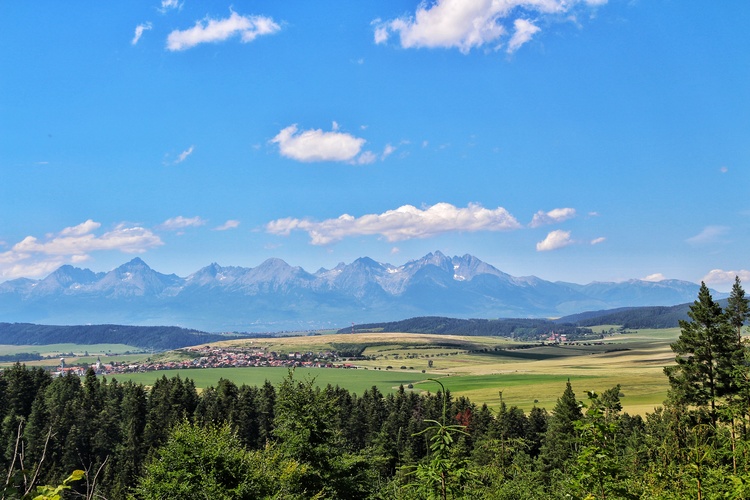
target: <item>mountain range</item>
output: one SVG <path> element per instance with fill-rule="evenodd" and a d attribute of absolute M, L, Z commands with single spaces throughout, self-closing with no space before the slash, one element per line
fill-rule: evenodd
<path fill-rule="evenodd" d="M 448 257 L 438 251 L 399 266 L 377 262 L 367 257 L 311 273 L 273 257 L 253 268 L 224 267 L 214 263 L 186 277 L 156 272 L 138 257 L 109 272 L 97 272 L 65 265 L 41 280 L 22 278 L 0 283 L 0 321 L 67 325 L 109 323 L 132 325 L 173 325 L 215 332 L 228 331 L 257 332 L 341 327 L 353 323 L 392 321 L 415 316 L 436 315 L 460 318 L 535 318 L 556 317 L 594 310 L 643 306 L 668 306 L 694 301 L 700 287 L 694 283 L 676 280 L 650 281 L 636 280 L 614 283 L 595 282 L 586 285 L 546 281 L 535 276 L 513 277 L 471 255 Z M 714 299 L 727 296 L 714 291 Z"/>

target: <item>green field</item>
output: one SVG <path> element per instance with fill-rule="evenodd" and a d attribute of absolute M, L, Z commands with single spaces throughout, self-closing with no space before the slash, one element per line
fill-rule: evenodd
<path fill-rule="evenodd" d="M 400 386 L 426 379 L 424 374 L 410 370 L 381 370 L 318 368 L 296 368 L 294 372 L 295 379 L 312 378 L 318 386 L 324 387 L 329 384 L 333 386 L 341 386 L 360 395 L 374 385 L 384 393 L 396 391 Z M 120 374 L 110 377 L 122 381 L 129 380 L 151 386 L 158 378 L 178 376 L 192 379 L 198 388 L 204 388 L 216 385 L 221 378 L 231 380 L 238 385 L 260 386 L 267 380 L 276 386 L 288 375 L 289 369 L 281 367 L 244 367 L 240 368 L 216 368 L 158 371 L 142 373 Z"/>
<path fill-rule="evenodd" d="M 599 342 L 519 348 L 518 344 L 502 338 L 390 333 L 347 334 L 227 341 L 217 344 L 226 347 L 254 347 L 286 353 L 359 348 L 369 359 L 356 362 L 359 370 L 327 369 L 297 369 L 296 377 L 313 376 L 318 385 L 339 385 L 359 394 L 374 385 L 384 392 L 393 391 L 400 385 L 414 384 L 414 390 L 436 392 L 439 386 L 428 378 L 439 379 L 456 397 L 465 396 L 477 403 L 486 403 L 491 407 L 499 407 L 501 390 L 506 404 L 516 405 L 527 411 L 536 405 L 551 409 L 564 389 L 566 381 L 570 380 L 579 398 L 584 401 L 588 390 L 600 392 L 620 384 L 624 409 L 631 413 L 645 414 L 661 404 L 666 396 L 668 383 L 662 369 L 673 362 L 674 356 L 669 346 L 679 335 L 679 328 L 660 330 L 643 330 L 608 336 Z M 149 386 L 158 377 L 176 375 L 193 379 L 199 388 L 214 386 L 222 376 L 238 384 L 261 385 L 266 379 L 276 384 L 287 374 L 286 368 L 225 368 L 161 372 L 127 375 L 131 379 Z M 598 327 L 608 331 L 610 326 Z"/>
<path fill-rule="evenodd" d="M 29 361 L 22 361 L 25 365 L 50 368 L 59 366 L 61 357 L 65 359 L 67 365 L 90 365 L 96 363 L 99 357 L 103 362 L 116 361 L 122 363 L 138 362 L 150 357 L 149 353 L 140 348 L 123 344 L 81 344 L 63 343 L 61 344 L 37 345 L 0 345 L 0 356 L 11 355 L 22 353 L 36 353 L 44 357 L 44 359 Z M 0 367 L 12 365 L 14 362 L 0 362 Z"/>
<path fill-rule="evenodd" d="M 140 348 L 123 344 L 90 344 L 86 345 L 82 344 L 65 343 L 61 344 L 37 345 L 8 345 L 0 344 L 0 355 L 10 355 L 20 353 L 37 353 L 43 356 L 57 356 L 73 352 L 76 356 L 81 356 L 88 352 L 91 356 L 98 355 L 111 355 L 122 354 L 126 352 L 136 353 L 145 351 Z"/>
<path fill-rule="evenodd" d="M 536 405 L 551 409 L 564 390 L 566 381 L 570 380 L 579 399 L 585 400 L 588 389 L 601 392 L 620 383 L 624 410 L 632 413 L 645 414 L 661 404 L 666 397 L 668 382 L 662 368 L 675 362 L 669 344 L 679 336 L 679 328 L 659 330 L 643 330 L 607 336 L 600 341 L 565 345 L 533 346 L 518 344 L 505 338 L 393 333 L 371 333 L 282 337 L 265 339 L 243 339 L 218 342 L 216 346 L 258 348 L 280 353 L 358 350 L 368 359 L 355 362 L 359 369 L 296 369 L 296 378 L 313 377 L 319 386 L 338 385 L 360 394 L 374 385 L 385 393 L 411 383 L 417 391 L 438 391 L 438 385 L 426 379 L 440 379 L 455 397 L 464 396 L 476 403 L 497 407 L 500 403 L 500 391 L 507 405 L 516 405 L 527 411 Z M 198 388 L 214 387 L 221 377 L 239 384 L 261 385 L 267 380 L 276 385 L 287 375 L 287 368 L 265 368 L 248 367 L 175 370 L 118 375 L 114 378 L 150 385 L 159 377 L 179 375 L 193 380 Z M 0 353 L 31 352 L 56 356 L 60 353 L 90 353 L 88 357 L 65 357 L 68 364 L 92 364 L 100 354 L 103 361 L 137 362 L 153 356 L 149 354 L 112 355 L 136 349 L 130 346 L 57 344 L 49 346 L 0 346 Z M 154 359 L 173 360 L 187 357 L 179 350 L 155 355 Z M 58 360 L 29 361 L 28 365 L 55 366 Z M 594 331 L 610 331 L 611 326 L 594 327 Z"/>

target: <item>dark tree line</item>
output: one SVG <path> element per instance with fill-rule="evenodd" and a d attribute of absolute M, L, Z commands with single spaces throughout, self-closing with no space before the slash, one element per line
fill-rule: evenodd
<path fill-rule="evenodd" d="M 443 334 L 477 336 L 494 336 L 513 337 L 523 340 L 537 340 L 552 333 L 565 334 L 572 338 L 578 336 L 582 336 L 593 333 L 589 328 L 580 328 L 572 324 L 543 319 L 465 319 L 431 316 L 429 317 L 417 317 L 394 322 L 363 324 L 353 326 L 354 332 L 382 331 L 393 332 Z M 343 328 L 338 333 L 351 333 L 352 328 Z"/>
<path fill-rule="evenodd" d="M 228 339 L 224 335 L 208 333 L 200 331 L 171 326 L 100 325 L 85 325 L 67 326 L 41 325 L 25 323 L 0 323 L 0 343 L 12 345 L 28 345 L 37 344 L 42 345 L 62 343 L 90 344 L 111 343 L 130 345 L 144 349 L 168 350 L 205 343 L 215 342 Z"/>
<path fill-rule="evenodd" d="M 644 418 L 622 412 L 620 385 L 579 399 L 569 381 L 551 411 L 535 407 L 528 413 L 502 400 L 496 412 L 445 392 L 420 394 L 402 389 L 385 395 L 374 387 L 360 395 L 338 387 L 317 388 L 312 379 L 298 380 L 292 372 L 280 385 L 238 386 L 227 379 L 199 393 L 190 379 L 161 377 L 152 387 L 97 378 L 91 371 L 83 378 L 68 376 L 53 379 L 46 371 L 16 365 L 0 374 L 0 461 L 7 477 L 2 497 L 7 498 L 36 484 L 61 484 L 74 470 L 83 470 L 83 480 L 72 482 L 66 496 L 94 498 L 345 498 L 401 499 L 464 498 L 509 499 L 618 499 L 747 498 L 750 494 L 750 389 L 748 350 L 741 333 L 748 316 L 748 303 L 738 279 L 726 308 L 719 307 L 704 285 L 674 346 L 676 364 L 666 369 L 671 388 L 667 402 Z"/>

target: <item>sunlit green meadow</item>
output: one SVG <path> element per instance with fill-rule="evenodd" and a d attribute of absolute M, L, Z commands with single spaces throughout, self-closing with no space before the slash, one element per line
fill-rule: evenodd
<path fill-rule="evenodd" d="M 360 394 L 374 386 L 384 393 L 397 391 L 400 385 L 404 386 L 424 379 L 425 375 L 419 372 L 404 370 L 381 370 L 318 368 L 294 368 L 294 379 L 304 380 L 312 379 L 317 386 L 324 387 L 328 385 L 343 387 L 355 393 Z M 275 386 L 288 376 L 290 369 L 282 367 L 237 367 L 235 368 L 214 368 L 156 371 L 141 373 L 118 374 L 111 377 L 121 381 L 129 380 L 149 386 L 162 376 L 188 378 L 194 381 L 197 388 L 204 388 L 216 385 L 221 378 L 233 381 L 237 385 L 261 386 L 267 380 Z"/>
<path fill-rule="evenodd" d="M 642 330 L 606 336 L 601 341 L 564 345 L 530 346 L 503 338 L 394 333 L 370 333 L 298 336 L 263 339 L 242 339 L 219 342 L 216 346 L 253 348 L 280 353 L 360 350 L 367 359 L 352 361 L 359 369 L 296 368 L 296 378 L 312 377 L 318 386 L 339 385 L 359 394 L 375 385 L 384 393 L 397 390 L 400 385 L 413 384 L 413 390 L 436 392 L 439 385 L 428 379 L 439 379 L 456 397 L 465 396 L 478 404 L 486 403 L 493 408 L 499 407 L 501 398 L 509 405 L 516 405 L 528 412 L 534 405 L 551 409 L 564 389 L 566 381 L 570 380 L 579 399 L 584 401 L 588 390 L 600 392 L 620 383 L 624 410 L 630 413 L 645 414 L 661 404 L 666 396 L 668 384 L 662 368 L 673 363 L 674 355 L 669 346 L 679 335 L 679 328 L 655 330 Z M 83 345 L 57 344 L 48 346 L 0 346 L 0 353 L 36 352 L 53 358 L 25 363 L 31 366 L 56 366 L 60 354 L 73 352 L 76 356 L 64 358 L 68 364 L 93 364 L 99 355 L 104 363 L 114 360 L 126 363 L 143 361 L 148 358 L 165 361 L 188 357 L 180 350 L 157 354 L 145 353 L 125 355 L 121 353 L 138 351 L 135 347 L 116 344 Z M 267 380 L 276 385 L 288 374 L 288 368 L 277 367 L 187 369 L 116 375 L 117 380 L 130 380 L 150 386 L 158 378 L 176 376 L 192 379 L 198 388 L 214 387 L 222 377 L 238 384 L 261 385 Z M 608 332 L 617 326 L 606 325 L 593 328 L 597 332 Z"/>
<path fill-rule="evenodd" d="M 296 376 L 313 376 L 319 385 L 339 385 L 359 393 L 374 385 L 384 392 L 412 383 L 415 390 L 436 392 L 438 385 L 428 379 L 439 379 L 456 397 L 465 396 L 477 403 L 485 403 L 494 408 L 500 405 L 500 392 L 505 403 L 529 410 L 535 405 L 551 409 L 564 389 L 566 381 L 570 380 L 579 399 L 584 400 L 588 390 L 600 392 L 620 384 L 624 409 L 631 413 L 645 414 L 661 404 L 666 396 L 668 383 L 662 369 L 673 362 L 674 356 L 669 346 L 679 335 L 679 328 L 659 330 L 643 330 L 607 336 L 599 342 L 517 348 L 521 345 L 504 338 L 388 333 L 347 334 L 226 341 L 218 344 L 227 347 L 253 347 L 281 353 L 298 352 L 317 352 L 357 347 L 370 359 L 355 362 L 359 370 L 297 369 Z M 261 384 L 267 379 L 273 383 L 280 381 L 288 372 L 283 368 L 234 368 L 222 369 L 182 370 L 179 375 L 194 379 L 198 387 L 214 386 L 221 377 L 252 385 Z M 137 374 L 133 379 L 148 385 L 165 373 Z M 606 332 L 617 327 L 606 325 L 593 330 Z"/>

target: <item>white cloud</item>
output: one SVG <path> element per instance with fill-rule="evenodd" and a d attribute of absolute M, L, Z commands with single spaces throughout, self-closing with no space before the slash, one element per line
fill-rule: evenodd
<path fill-rule="evenodd" d="M 181 216 L 177 216 L 167 220 L 158 226 L 158 229 L 173 231 L 184 229 L 190 227 L 197 227 L 205 225 L 206 221 L 199 216 L 188 218 Z"/>
<path fill-rule="evenodd" d="M 232 11 L 228 18 L 219 20 L 209 18 L 199 21 L 191 28 L 182 31 L 174 30 L 167 37 L 167 49 L 171 51 L 177 51 L 189 49 L 203 43 L 212 43 L 224 41 L 232 37 L 239 35 L 243 43 L 252 42 L 257 36 L 274 34 L 282 29 L 271 17 L 257 16 L 242 16 Z"/>
<path fill-rule="evenodd" d="M 536 245 L 536 251 L 549 251 L 559 249 L 567 246 L 573 243 L 570 237 L 571 233 L 568 231 L 556 230 L 549 233 L 545 239 Z"/>
<path fill-rule="evenodd" d="M 503 208 L 488 209 L 476 204 L 470 204 L 465 208 L 459 208 L 447 203 L 438 203 L 423 210 L 410 205 L 406 205 L 380 214 L 369 214 L 356 218 L 347 214 L 320 222 L 304 219 L 288 218 L 275 220 L 266 224 L 266 229 L 269 233 L 288 236 L 293 229 L 308 232 L 313 245 L 324 245 L 336 242 L 350 236 L 371 235 L 379 235 L 391 242 L 419 238 L 426 238 L 449 232 L 506 231 L 522 227 L 514 217 Z"/>
<path fill-rule="evenodd" d="M 162 0 L 161 5 L 160 12 L 165 13 L 170 10 L 176 9 L 180 9 L 182 7 L 182 3 L 181 5 L 178 0 Z"/>
<path fill-rule="evenodd" d="M 739 277 L 742 282 L 750 282 L 750 270 L 729 270 L 727 271 L 719 269 L 712 269 L 702 280 L 703 282 L 714 287 L 726 289 L 730 289 L 734 283 L 735 277 Z"/>
<path fill-rule="evenodd" d="M 179 154 L 177 159 L 176 159 L 174 163 L 177 164 L 181 163 L 184 161 L 193 153 L 194 149 L 194 145 L 191 145 L 188 149 Z"/>
<path fill-rule="evenodd" d="M 524 44 L 531 40 L 534 35 L 541 30 L 538 26 L 536 26 L 526 19 L 516 19 L 514 22 L 514 26 L 515 30 L 508 43 L 507 53 L 513 53 Z"/>
<path fill-rule="evenodd" d="M 377 155 L 370 151 L 365 151 L 357 157 L 354 163 L 361 165 L 370 164 L 374 163 L 377 159 Z"/>
<path fill-rule="evenodd" d="M 421 2 L 414 15 L 401 17 L 389 21 L 373 20 L 375 44 L 386 43 L 391 34 L 398 34 L 401 47 L 406 48 L 457 48 L 464 53 L 468 53 L 471 49 L 489 45 L 496 49 L 502 45 L 502 39 L 508 35 L 510 26 L 515 30 L 508 43 L 508 52 L 512 52 L 531 39 L 541 29 L 527 19 L 531 17 L 546 20 L 564 20 L 581 8 L 590 8 L 605 4 L 607 0 L 436 0 L 432 2 Z"/>
<path fill-rule="evenodd" d="M 394 152 L 396 151 L 396 147 L 395 147 L 390 144 L 386 144 L 386 145 L 383 152 L 381 156 L 381 160 L 384 160 Z"/>
<path fill-rule="evenodd" d="M 698 234 L 685 240 L 689 243 L 695 245 L 701 245 L 713 243 L 721 240 L 721 239 L 729 230 L 729 228 L 725 226 L 712 225 L 706 227 Z"/>
<path fill-rule="evenodd" d="M 162 244 L 160 239 L 149 230 L 139 227 L 127 227 L 121 224 L 113 230 L 98 236 L 92 234 L 93 230 L 99 228 L 99 224 L 90 220 L 80 225 L 64 229 L 57 235 L 48 235 L 47 241 L 41 243 L 36 237 L 28 236 L 14 246 L 12 251 L 22 254 L 73 255 L 81 255 L 92 251 L 107 250 L 118 250 L 128 253 L 142 253 L 148 248 Z M 83 227 L 89 227 L 88 231 L 84 232 L 79 229 Z"/>
<path fill-rule="evenodd" d="M 79 236 L 87 234 L 99 228 L 101 224 L 90 219 L 76 226 L 68 227 L 63 229 L 60 233 L 60 235 L 65 236 Z"/>
<path fill-rule="evenodd" d="M 163 244 L 159 237 L 149 230 L 142 227 L 122 224 L 100 235 L 93 233 L 100 228 L 101 224 L 90 219 L 81 224 L 63 229 L 57 233 L 49 234 L 42 239 L 29 235 L 16 244 L 8 251 L 0 253 L 0 278 L 9 279 L 23 276 L 28 277 L 40 276 L 53 271 L 65 263 L 78 263 L 89 259 L 89 253 L 97 251 L 118 251 L 128 253 L 142 253 L 149 249 Z"/>
<path fill-rule="evenodd" d="M 604 237 L 599 237 L 592 240 L 591 240 L 590 244 L 593 245 L 597 245 L 602 243 L 606 241 L 606 238 Z"/>
<path fill-rule="evenodd" d="M 138 25 L 135 29 L 134 36 L 131 42 L 132 45 L 136 45 L 140 39 L 144 31 L 151 30 L 153 25 L 149 22 L 143 23 Z"/>
<path fill-rule="evenodd" d="M 5 265 L 0 255 L 0 280 L 13 279 L 22 277 L 33 278 L 47 275 L 54 271 L 67 262 L 63 259 L 58 257 L 49 257 L 43 260 L 32 260 Z"/>
<path fill-rule="evenodd" d="M 374 35 L 374 40 L 376 44 L 385 43 L 389 37 L 389 33 L 387 25 L 383 25 L 381 19 L 377 19 L 372 23 L 376 25 Z"/>
<path fill-rule="evenodd" d="M 366 140 L 358 138 L 347 133 L 339 132 L 338 127 L 334 122 L 334 130 L 330 132 L 325 132 L 319 129 L 298 131 L 296 123 L 281 130 L 270 142 L 278 144 L 281 155 L 301 162 L 340 161 L 354 161 Z"/>
<path fill-rule="evenodd" d="M 655 273 L 642 278 L 642 281 L 655 282 L 664 281 L 662 280 L 668 279 L 661 273 Z"/>
<path fill-rule="evenodd" d="M 572 218 L 576 216 L 576 210 L 573 208 L 557 208 L 547 212 L 539 211 L 534 215 L 530 224 L 530 227 L 535 228 L 540 226 L 558 223 Z"/>
<path fill-rule="evenodd" d="M 230 220 L 232 219 L 228 220 L 223 224 L 214 228 L 214 230 L 219 231 L 223 231 L 236 228 L 240 226 L 240 221 L 236 220 Z"/>

